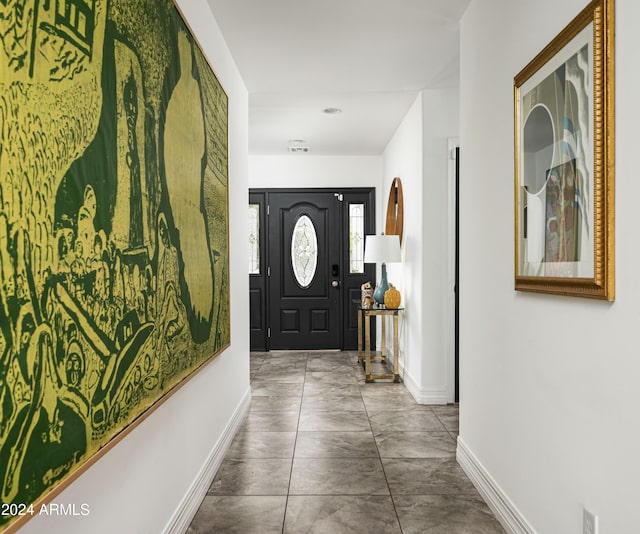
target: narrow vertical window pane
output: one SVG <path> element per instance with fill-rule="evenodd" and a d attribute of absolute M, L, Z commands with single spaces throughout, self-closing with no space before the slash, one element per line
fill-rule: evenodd
<path fill-rule="evenodd" d="M 292 235 L 291 251 L 293 272 L 297 281 L 302 288 L 306 288 L 310 286 L 315 274 L 317 266 L 317 249 L 318 245 L 317 240 L 317 235 L 312 220 L 306 215 L 302 215 L 297 221 L 293 230 Z"/>
<path fill-rule="evenodd" d="M 364 212 L 365 204 L 349 204 L 349 230 L 350 242 L 349 246 L 350 266 L 350 273 L 364 273 Z"/>
<path fill-rule="evenodd" d="M 249 204 L 249 243 L 250 247 L 249 256 L 249 274 L 260 274 L 260 253 L 259 230 L 260 232 L 259 223 L 259 211 L 260 207 L 259 204 Z"/>

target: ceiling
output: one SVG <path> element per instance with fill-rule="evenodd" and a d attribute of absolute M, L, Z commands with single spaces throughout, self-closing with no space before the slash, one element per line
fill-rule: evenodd
<path fill-rule="evenodd" d="M 249 92 L 249 150 L 251 154 L 287 154 L 290 140 L 303 140 L 311 155 L 358 155 L 381 154 L 420 90 L 454 87 L 458 84 L 459 54 L 459 20 L 471 0 L 207 0 L 219 25 Z M 321 111 L 329 107 L 340 108 L 342 113 L 326 114 Z"/>

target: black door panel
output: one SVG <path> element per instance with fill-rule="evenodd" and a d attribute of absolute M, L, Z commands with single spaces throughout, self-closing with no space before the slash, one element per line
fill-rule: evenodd
<path fill-rule="evenodd" d="M 269 281 L 270 297 L 270 348 L 275 349 L 320 349 L 341 348 L 340 288 L 331 286 L 331 266 L 340 262 L 340 240 L 330 238 L 340 232 L 340 205 L 336 197 L 330 192 L 313 194 L 296 192 L 290 193 L 269 194 L 269 251 L 271 274 Z"/>
<path fill-rule="evenodd" d="M 343 195 L 343 204 L 344 223 L 341 231 L 343 244 L 342 249 L 342 270 L 343 304 L 343 349 L 348 350 L 353 350 L 357 348 L 357 308 L 361 302 L 361 285 L 369 281 L 375 286 L 376 281 L 375 276 L 376 271 L 375 264 L 364 264 L 363 272 L 356 272 L 351 268 L 350 255 L 350 243 L 349 210 L 352 205 L 362 206 L 364 210 L 364 234 L 375 234 L 375 199 L 373 190 L 348 190 Z M 371 338 L 375 340 L 375 320 L 372 324 Z"/>
<path fill-rule="evenodd" d="M 249 192 L 249 205 L 255 208 L 257 232 L 250 235 L 250 240 L 255 240 L 259 252 L 256 265 L 250 267 L 250 271 L 256 271 L 249 276 L 250 328 L 250 349 L 254 351 L 264 351 L 268 350 L 267 342 L 268 338 L 267 291 L 267 275 L 266 234 L 264 230 L 266 226 L 266 192 Z"/>
<path fill-rule="evenodd" d="M 260 251 L 266 251 L 266 268 L 258 275 L 252 275 L 250 281 L 251 350 L 289 349 L 304 350 L 331 349 L 355 349 L 357 345 L 357 321 L 356 310 L 360 300 L 360 286 L 367 281 L 375 282 L 375 265 L 367 264 L 358 270 L 351 266 L 349 210 L 351 204 L 357 204 L 365 213 L 362 235 L 375 233 L 374 213 L 375 199 L 373 188 L 363 189 L 348 188 L 344 189 L 278 189 L 250 190 L 250 202 L 265 202 L 263 212 L 268 214 L 260 232 Z M 308 237 L 315 237 L 305 252 L 304 243 L 296 248 L 292 235 L 299 220 L 301 228 L 308 224 L 314 226 Z M 310 262 L 299 264 L 298 277 L 293 263 L 297 252 L 304 261 L 307 251 L 310 255 Z M 301 235 L 308 236 L 305 229 Z"/>

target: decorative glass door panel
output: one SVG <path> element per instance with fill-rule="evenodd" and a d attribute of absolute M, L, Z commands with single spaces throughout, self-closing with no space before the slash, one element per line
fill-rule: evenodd
<path fill-rule="evenodd" d="M 302 215 L 295 224 L 292 234 L 291 253 L 291 259 L 294 276 L 301 288 L 307 288 L 311 283 L 317 270 L 318 252 L 318 245 L 316 232 L 312 220 L 306 215 Z"/>

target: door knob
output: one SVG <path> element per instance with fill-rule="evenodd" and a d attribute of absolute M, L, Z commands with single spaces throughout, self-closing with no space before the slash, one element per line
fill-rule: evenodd
<path fill-rule="evenodd" d="M 334 287 L 338 287 L 339 285 L 339 281 L 337 280 L 333 280 L 331 284 L 333 288 Z"/>

